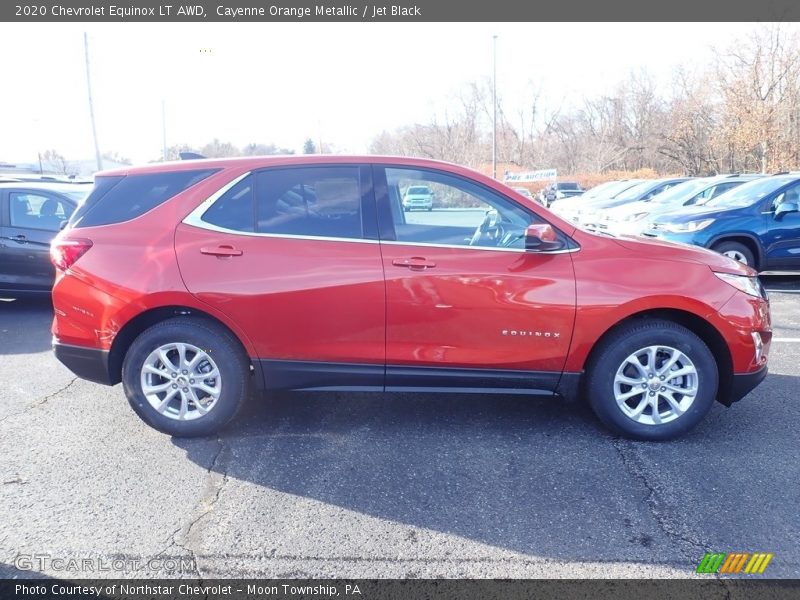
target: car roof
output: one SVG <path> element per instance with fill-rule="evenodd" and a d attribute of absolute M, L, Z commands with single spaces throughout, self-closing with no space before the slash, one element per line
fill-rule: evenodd
<path fill-rule="evenodd" d="M 67 193 L 84 190 L 88 191 L 88 189 L 80 185 L 70 183 L 56 182 L 32 181 L 16 181 L 12 182 L 0 182 L 0 190 L 5 189 L 21 189 L 49 191 Z"/>
<path fill-rule="evenodd" d="M 94 177 L 118 176 L 186 170 L 209 169 L 233 169 L 244 168 L 256 169 L 273 166 L 310 165 L 369 164 L 381 163 L 402 166 L 411 166 L 437 168 L 475 172 L 471 169 L 452 163 L 424 158 L 393 156 L 365 155 L 301 155 L 278 155 L 247 157 L 182 160 L 121 167 L 96 173 Z"/>
<path fill-rule="evenodd" d="M 709 181 L 715 182 L 726 181 L 750 181 L 764 177 L 767 175 L 756 173 L 737 173 L 735 174 L 722 174 L 710 176 L 706 178 Z"/>

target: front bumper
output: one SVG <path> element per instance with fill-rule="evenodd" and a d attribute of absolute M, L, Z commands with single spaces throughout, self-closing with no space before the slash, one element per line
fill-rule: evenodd
<path fill-rule="evenodd" d="M 719 398 L 723 404 L 729 405 L 740 400 L 761 383 L 765 378 L 768 372 L 768 368 L 766 364 L 760 369 L 750 373 L 746 373 L 734 374 L 731 386 L 730 392 L 727 398 Z"/>
<path fill-rule="evenodd" d="M 109 352 L 104 350 L 61 343 L 53 339 L 53 350 L 57 359 L 76 375 L 83 379 L 106 385 L 113 385 L 118 382 L 112 381 L 109 371 Z"/>

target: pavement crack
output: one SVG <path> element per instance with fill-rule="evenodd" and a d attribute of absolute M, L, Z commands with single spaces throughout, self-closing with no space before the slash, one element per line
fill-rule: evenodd
<path fill-rule="evenodd" d="M 25 410 L 29 410 L 38 406 L 42 405 L 46 403 L 51 399 L 66 391 L 80 379 L 76 376 L 71 379 L 68 383 L 58 390 L 52 393 L 47 395 L 40 400 L 29 407 Z"/>
<path fill-rule="evenodd" d="M 641 460 L 631 450 L 631 444 L 619 438 L 612 439 L 612 445 L 619 454 L 626 471 L 642 483 L 647 491 L 645 499 L 646 504 L 659 529 L 670 539 L 674 541 L 679 550 L 689 564 L 696 564 L 706 551 L 706 545 L 685 528 L 679 525 L 674 525 L 668 517 L 665 507 L 666 503 L 656 484 L 648 476 L 648 472 L 642 464 Z"/>
<path fill-rule="evenodd" d="M 74 384 L 78 381 L 79 377 L 73 377 L 70 381 L 60 388 L 38 400 L 26 407 L 21 411 L 8 415 L 0 419 L 0 423 L 1 423 L 13 417 L 20 416 L 46 403 L 53 398 L 66 391 Z"/>
<path fill-rule="evenodd" d="M 216 471 L 226 448 L 223 438 L 217 438 L 218 447 L 207 470 L 208 479 L 206 489 L 197 506 L 193 517 L 188 523 L 184 523 L 173 532 L 168 539 L 168 543 L 165 548 L 156 554 L 156 556 L 162 555 L 172 548 L 176 548 L 189 555 L 194 569 L 194 573 L 202 583 L 204 575 L 200 570 L 198 563 L 198 557 L 195 551 L 191 546 L 191 537 L 196 527 L 214 508 L 219 499 L 221 494 L 229 479 L 226 468 L 220 471 Z"/>
<path fill-rule="evenodd" d="M 23 478 L 18 474 L 15 475 L 2 481 L 3 485 L 17 484 L 21 484 L 23 485 L 28 483 L 28 480 Z"/>

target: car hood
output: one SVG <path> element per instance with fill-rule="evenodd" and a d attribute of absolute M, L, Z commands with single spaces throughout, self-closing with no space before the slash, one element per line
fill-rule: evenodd
<path fill-rule="evenodd" d="M 670 222 L 687 222 L 700 219 L 705 216 L 712 217 L 720 216 L 720 214 L 730 212 L 731 208 L 699 206 L 691 206 L 689 207 L 683 207 L 659 214 L 657 218 L 653 219 L 653 222 L 663 223 Z"/>
<path fill-rule="evenodd" d="M 732 259 L 707 249 L 690 245 L 670 242 L 662 240 L 646 240 L 636 237 L 621 236 L 614 239 L 617 244 L 643 258 L 658 258 L 676 261 L 708 265 L 712 271 L 740 275 L 753 276 L 757 273 L 748 267 Z"/>
<path fill-rule="evenodd" d="M 643 212 L 649 213 L 652 206 L 652 202 L 642 201 L 635 201 L 633 202 L 609 208 L 606 214 L 615 219 Z"/>
<path fill-rule="evenodd" d="M 634 199 L 604 198 L 599 198 L 586 204 L 585 207 L 587 211 L 594 211 L 614 208 L 631 204 L 638 201 Z"/>

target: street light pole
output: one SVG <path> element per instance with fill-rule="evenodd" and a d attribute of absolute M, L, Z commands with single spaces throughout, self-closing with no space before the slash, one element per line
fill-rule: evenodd
<path fill-rule="evenodd" d="M 497 179 L 497 94 L 496 53 L 496 47 L 497 35 L 493 35 L 493 119 L 492 142 L 492 170 L 493 178 Z"/>
<path fill-rule="evenodd" d="M 85 58 L 86 74 L 88 97 L 89 108 L 91 125 L 96 157 L 96 165 L 98 171 L 102 170 L 102 157 L 98 142 L 92 95 L 91 79 L 90 72 L 91 74 L 88 41 L 88 36 L 86 32 L 84 32 L 84 42 Z"/>

